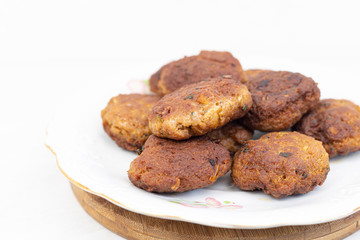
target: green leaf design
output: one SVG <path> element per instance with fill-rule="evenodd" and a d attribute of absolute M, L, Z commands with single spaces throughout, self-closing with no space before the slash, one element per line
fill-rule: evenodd
<path fill-rule="evenodd" d="M 145 79 L 147 80 L 143 80 L 143 83 L 147 86 L 149 86 L 149 79 Z"/>

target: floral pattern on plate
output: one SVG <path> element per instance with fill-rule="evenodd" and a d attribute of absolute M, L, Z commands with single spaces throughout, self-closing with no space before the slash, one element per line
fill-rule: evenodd
<path fill-rule="evenodd" d="M 204 202 L 196 201 L 189 201 L 181 199 L 175 200 L 169 200 L 170 202 L 182 205 L 183 206 L 195 208 L 214 208 L 233 209 L 239 209 L 244 207 L 240 205 L 236 205 L 234 202 L 229 201 L 225 201 L 221 202 L 215 199 L 216 198 L 207 197 Z"/>

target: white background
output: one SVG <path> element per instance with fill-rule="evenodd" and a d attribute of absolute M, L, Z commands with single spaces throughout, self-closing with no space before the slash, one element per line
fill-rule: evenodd
<path fill-rule="evenodd" d="M 319 84 L 323 97 L 348 98 L 353 99 L 358 96 L 360 61 L 360 5 L 355 1 L 180 1 L 87 1 L 83 0 L 59 1 L 12 1 L 0 0 L 0 109 L 1 113 L 0 130 L 0 182 L 1 186 L 0 223 L 0 239 L 122 239 L 101 226 L 84 212 L 73 196 L 66 178 L 57 169 L 55 158 L 44 146 L 45 128 L 55 109 L 66 97 L 92 82 L 102 82 L 106 84 L 110 79 L 129 80 L 121 77 L 123 72 L 133 72 L 136 78 L 145 79 L 168 61 L 197 53 L 202 49 L 230 51 L 239 58 L 244 68 L 265 68 L 297 71 L 314 78 Z M 360 239 L 360 232 L 347 239 Z"/>

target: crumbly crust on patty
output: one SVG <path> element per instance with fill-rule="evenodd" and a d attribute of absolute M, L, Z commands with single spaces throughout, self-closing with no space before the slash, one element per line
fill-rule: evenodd
<path fill-rule="evenodd" d="M 253 101 L 253 105 L 248 114 L 242 119 L 242 123 L 246 126 L 251 129 L 263 131 L 279 131 L 291 128 L 295 123 L 299 121 L 304 114 L 315 107 L 319 100 L 320 96 L 320 91 L 316 84 L 312 79 L 301 74 L 283 71 L 257 70 L 247 70 L 249 82 L 246 85 L 251 93 Z"/>
<path fill-rule="evenodd" d="M 149 127 L 153 134 L 157 136 L 177 140 L 182 140 L 187 139 L 193 136 L 199 136 L 221 127 L 231 121 L 240 118 L 246 114 L 251 107 L 252 103 L 251 96 L 245 85 L 230 78 L 226 77 L 220 77 L 207 79 L 197 83 L 187 85 L 171 93 L 166 95 L 158 102 L 154 106 L 149 116 Z"/>
<path fill-rule="evenodd" d="M 231 122 L 220 128 L 208 133 L 206 136 L 207 136 L 213 141 L 222 145 L 227 148 L 230 153 L 234 153 L 238 151 L 245 142 L 253 137 L 253 131 L 246 128 L 242 126 L 239 122 L 239 121 L 236 120 Z"/>
<path fill-rule="evenodd" d="M 321 142 L 311 137 L 295 132 L 273 132 L 262 136 L 259 140 L 249 140 L 234 156 L 231 176 L 236 186 L 243 190 L 262 190 L 267 194 L 271 195 L 276 198 L 280 198 L 295 194 L 303 194 L 313 190 L 315 186 L 323 184 L 329 171 L 329 157 Z"/>
<path fill-rule="evenodd" d="M 230 170 L 231 164 L 231 159 L 230 154 L 224 146 L 214 143 L 205 137 L 200 137 L 182 141 L 176 141 L 168 139 L 164 139 L 151 135 L 145 144 L 143 152 L 131 163 L 128 175 L 131 182 L 136 186 L 150 192 L 182 192 L 205 187 L 211 185 L 220 177 L 224 175 Z"/>
<path fill-rule="evenodd" d="M 104 129 L 109 136 L 116 142 L 118 146 L 131 151 L 135 151 L 143 146 L 144 143 L 151 134 L 148 124 L 148 116 L 153 106 L 161 97 L 155 95 L 135 94 L 121 94 L 111 99 L 106 107 L 106 108 L 102 110 L 101 115 Z"/>
<path fill-rule="evenodd" d="M 246 76 L 239 61 L 228 52 L 208 51 L 201 51 L 199 55 L 187 57 L 169 63 L 160 68 L 157 72 L 152 75 L 149 82 L 151 91 L 152 91 L 159 95 L 165 95 L 185 85 L 201 81 L 203 79 L 211 77 L 218 77 L 224 75 L 231 75 L 233 79 L 243 83 L 247 82 Z"/>
<path fill-rule="evenodd" d="M 299 123 L 295 127 L 296 130 L 302 133 L 313 137 L 322 142 L 330 157 L 334 157 L 340 155 L 345 155 L 360 150 L 360 107 L 352 102 L 347 100 L 325 99 L 320 101 L 316 108 L 303 117 Z"/>

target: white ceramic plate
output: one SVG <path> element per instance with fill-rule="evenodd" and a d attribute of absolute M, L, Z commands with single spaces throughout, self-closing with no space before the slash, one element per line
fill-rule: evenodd
<path fill-rule="evenodd" d="M 325 183 L 308 194 L 288 197 L 280 200 L 275 199 L 260 192 L 247 192 L 238 190 L 232 183 L 229 174 L 221 178 L 212 186 L 190 192 L 175 194 L 160 194 L 150 193 L 133 186 L 126 175 L 131 161 L 135 158 L 137 154 L 120 149 L 103 131 L 100 113 L 110 98 L 118 93 L 142 92 L 146 91 L 142 81 L 132 81 L 128 83 L 115 82 L 111 84 L 103 84 L 91 85 L 69 98 L 58 110 L 48 127 L 46 143 L 56 156 L 59 167 L 65 176 L 73 183 L 89 192 L 101 196 L 125 209 L 150 216 L 169 219 L 178 220 L 225 228 L 265 228 L 290 225 L 302 225 L 326 222 L 342 218 L 356 212 L 360 207 L 360 153 L 355 153 L 345 157 L 341 157 L 331 160 L 331 170 Z"/>

